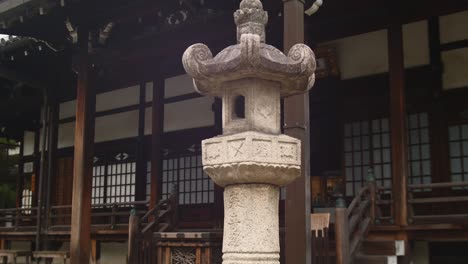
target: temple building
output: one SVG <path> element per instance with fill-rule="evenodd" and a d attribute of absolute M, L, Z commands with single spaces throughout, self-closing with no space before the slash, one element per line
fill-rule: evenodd
<path fill-rule="evenodd" d="M 217 185 L 203 169 L 202 141 L 238 130 L 235 126 L 227 129 L 220 94 L 200 95 L 194 88 L 194 80 L 184 70 L 182 59 L 185 50 L 194 43 L 206 43 L 214 56 L 227 47 L 239 43 L 234 14 L 239 8 L 240 0 L 99 0 L 0 0 L 0 64 L 0 257 L 8 258 L 12 264 L 35 259 L 52 260 L 57 263 L 221 264 L 224 218 L 224 186 Z M 315 84 L 308 92 L 279 98 L 279 126 L 270 131 L 299 139 L 302 147 L 301 174 L 296 180 L 280 189 L 278 209 L 280 257 L 281 264 L 350 263 L 468 263 L 468 57 L 468 1 L 338 0 L 264 0 L 262 8 L 269 14 L 262 41 L 287 54 L 295 44 L 304 43 L 315 52 Z M 249 113 L 248 96 L 237 96 L 230 107 L 238 119 Z"/>

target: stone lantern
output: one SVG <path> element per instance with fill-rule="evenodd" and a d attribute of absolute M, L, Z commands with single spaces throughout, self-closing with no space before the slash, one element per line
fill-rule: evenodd
<path fill-rule="evenodd" d="M 224 193 L 225 213 L 224 217 L 223 264 L 252 264 L 256 263 L 279 264 L 279 188 L 291 182 L 300 175 L 301 165 L 301 151 L 300 140 L 281 134 L 280 119 L 280 98 L 294 94 L 307 92 L 314 84 L 315 58 L 311 48 L 300 43 L 292 47 L 287 56 L 273 46 L 265 44 L 265 26 L 269 17 L 259 0 L 243 0 L 234 15 L 237 31 L 238 44 L 226 48 L 214 57 L 206 45 L 196 44 L 188 48 L 183 55 L 183 65 L 188 74 L 193 77 L 195 89 L 201 94 L 222 97 L 223 135 L 202 141 L 202 159 L 205 172 L 220 186 L 225 188 Z"/>

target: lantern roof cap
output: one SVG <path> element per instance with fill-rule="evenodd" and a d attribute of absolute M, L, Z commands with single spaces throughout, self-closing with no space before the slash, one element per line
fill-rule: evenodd
<path fill-rule="evenodd" d="M 222 88 L 224 83 L 247 78 L 256 78 L 268 80 L 280 83 L 280 93 L 282 97 L 305 92 L 313 86 L 315 79 L 314 72 L 316 68 L 315 55 L 309 47 L 303 44 L 295 44 L 286 55 L 275 47 L 264 43 L 265 35 L 264 28 L 268 19 L 267 13 L 263 9 L 262 3 L 258 0 L 243 0 L 240 4 L 240 9 L 235 12 L 234 16 L 237 26 L 238 44 L 227 47 L 214 57 L 209 48 L 203 44 L 196 44 L 189 47 L 184 53 L 182 60 L 185 70 L 194 80 L 195 89 L 202 94 L 217 96 L 221 96 L 223 92 Z"/>

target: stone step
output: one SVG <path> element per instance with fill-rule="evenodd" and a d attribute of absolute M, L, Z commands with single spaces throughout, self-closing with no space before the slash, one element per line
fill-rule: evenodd
<path fill-rule="evenodd" d="M 356 256 L 355 261 L 354 263 L 359 264 L 397 264 L 398 262 L 397 256 L 392 256 L 374 255 L 360 255 Z"/>

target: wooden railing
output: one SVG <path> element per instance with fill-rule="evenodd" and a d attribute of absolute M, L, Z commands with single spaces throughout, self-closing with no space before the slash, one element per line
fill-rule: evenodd
<path fill-rule="evenodd" d="M 108 230 L 123 229 L 127 230 L 128 226 L 129 213 L 129 209 L 135 209 L 135 215 L 143 216 L 147 211 L 149 201 L 135 201 L 132 202 L 96 204 L 92 206 L 92 228 L 95 230 Z M 0 231 L 36 231 L 37 227 L 37 223 L 38 207 L 22 208 L 0 209 Z M 56 230 L 61 231 L 69 230 L 71 223 L 71 205 L 62 205 L 60 206 L 50 206 L 48 213 L 42 216 L 48 220 L 43 222 L 43 230 L 52 231 Z"/>
<path fill-rule="evenodd" d="M 413 224 L 426 224 L 463 223 L 468 223 L 468 216 L 466 209 L 468 205 L 468 182 L 447 182 L 445 183 L 416 184 L 408 185 L 408 192 L 409 222 Z M 420 213 L 417 209 L 422 209 Z"/>
<path fill-rule="evenodd" d="M 149 203 L 148 201 L 136 201 L 132 202 L 113 203 L 97 204 L 92 205 L 92 212 L 91 217 L 92 227 L 96 229 L 128 229 L 129 209 L 131 208 L 135 210 L 135 214 L 139 215 L 143 215 L 146 213 Z M 48 215 L 48 228 L 49 230 L 69 228 L 71 221 L 71 205 L 66 205 L 62 206 L 51 206 Z"/>
<path fill-rule="evenodd" d="M 375 222 L 376 216 L 376 196 L 377 190 L 375 181 L 370 181 L 366 186 L 362 188 L 347 208 L 343 199 L 338 199 L 335 211 L 335 228 L 336 254 L 337 264 L 346 264 L 351 263 L 368 231 Z"/>
<path fill-rule="evenodd" d="M 389 225 L 394 224 L 394 212 L 392 187 L 384 187 L 376 186 L 376 190 L 375 205 L 374 207 L 375 211 L 375 225 Z"/>
<path fill-rule="evenodd" d="M 32 207 L 30 208 L 18 208 L 4 209 L 0 209 L 0 230 L 19 230 L 20 228 L 29 229 L 36 229 L 37 211 L 37 207 Z"/>
<path fill-rule="evenodd" d="M 132 210 L 129 220 L 128 229 L 128 264 L 151 264 L 156 263 L 157 254 L 156 249 L 156 240 L 154 237 L 154 232 L 163 232 L 170 231 L 175 228 L 177 221 L 178 191 L 177 193 L 178 186 L 176 186 L 168 199 L 162 200 L 153 208 L 146 213 L 141 218 L 137 215 L 135 210 Z"/>

